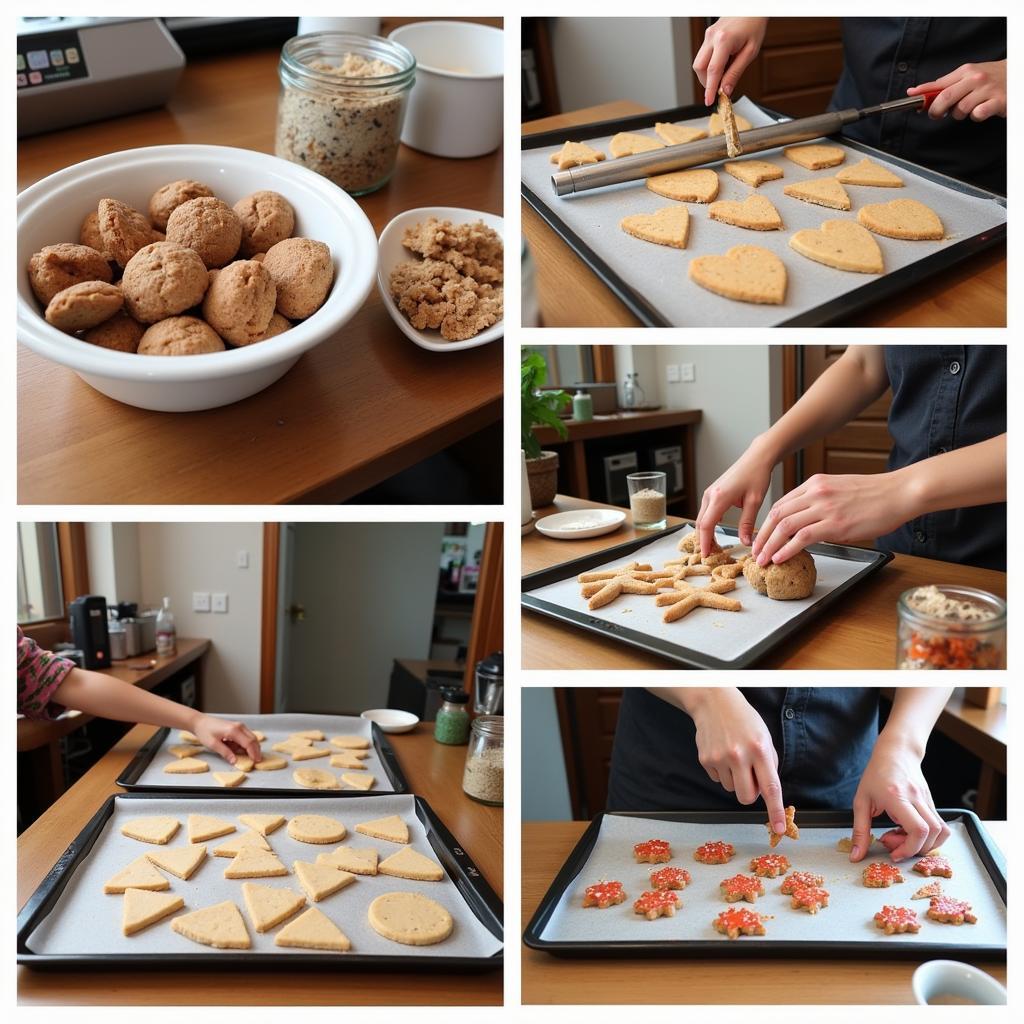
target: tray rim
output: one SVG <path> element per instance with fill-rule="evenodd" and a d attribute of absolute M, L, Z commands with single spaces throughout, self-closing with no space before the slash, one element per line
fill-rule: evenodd
<path fill-rule="evenodd" d="M 416 794 L 370 793 L 378 798 L 411 797 L 416 815 L 425 827 L 428 842 L 472 913 L 485 928 L 503 943 L 503 947 L 489 957 L 457 956 L 424 957 L 409 954 L 392 956 L 352 953 L 333 958 L 315 952 L 264 953 L 216 950 L 169 954 L 147 953 L 83 954 L 38 954 L 26 947 L 29 935 L 52 910 L 77 869 L 99 839 L 104 825 L 114 813 L 115 801 L 194 799 L 196 793 L 131 792 L 110 794 L 55 863 L 17 915 L 17 963 L 35 969 L 100 969 L 129 966 L 191 969 L 223 966 L 265 969 L 317 968 L 397 971 L 427 969 L 489 971 L 503 967 L 504 939 L 503 904 L 485 878 L 427 801 Z"/>
<path fill-rule="evenodd" d="M 778 631 L 742 653 L 738 658 L 728 661 L 702 654 L 682 645 L 588 615 L 585 611 L 568 609 L 532 595 L 531 590 L 566 579 L 608 561 L 617 552 L 623 557 L 654 541 L 683 529 L 693 529 L 693 523 L 686 522 L 661 530 L 657 535 L 631 540 L 530 573 L 521 578 L 520 606 L 588 632 L 608 637 L 689 668 L 723 670 L 750 669 L 781 642 L 816 618 L 856 584 L 873 576 L 895 558 L 892 553 L 845 545 L 822 543 L 808 545 L 807 550 L 813 553 L 865 563 L 866 569 L 845 581 L 790 620 Z M 720 532 L 738 538 L 738 528 L 720 524 L 716 529 Z"/>
<path fill-rule="evenodd" d="M 835 298 L 773 325 L 777 327 L 813 327 L 842 325 L 844 319 L 877 303 L 909 289 L 924 280 L 1006 240 L 1006 222 L 991 229 L 977 233 L 871 281 L 867 281 Z M 522 197 L 600 280 L 646 327 L 709 328 L 716 325 L 672 323 L 638 291 L 619 277 L 606 262 L 569 227 L 567 223 L 526 184 L 520 180 Z M 543 148 L 566 140 L 577 141 L 621 130 L 648 127 L 656 120 L 674 121 L 706 116 L 708 111 L 702 104 L 690 104 L 672 108 L 522 136 L 520 151 Z M 993 201 L 1006 209 L 1006 197 L 948 176 L 855 140 L 842 138 L 842 144 L 867 155 L 873 155 L 930 181 L 966 195 Z M 776 119 L 793 120 L 771 108 L 755 103 L 764 113 Z"/>
<path fill-rule="evenodd" d="M 783 940 L 722 942 L 717 939 L 605 941 L 544 940 L 541 935 L 564 892 L 584 868 L 606 816 L 716 824 L 764 824 L 765 813 L 754 811 L 602 811 L 592 819 L 550 884 L 523 933 L 522 941 L 528 948 L 556 956 L 580 958 L 655 956 L 690 957 L 723 955 L 744 958 L 800 958 L 833 959 L 839 956 L 855 959 L 934 959 L 946 957 L 993 960 L 1006 958 L 1006 945 L 965 946 L 945 943 L 916 946 L 912 943 L 887 944 L 880 938 L 873 942 Z M 963 821 L 977 853 L 1003 902 L 1006 906 L 1006 862 L 1004 854 L 996 847 L 975 812 L 966 808 L 943 808 L 936 811 L 945 822 Z M 829 827 L 852 827 L 853 811 L 812 809 L 800 812 L 801 824 Z M 875 827 L 890 828 L 895 824 L 885 815 L 872 819 Z"/>

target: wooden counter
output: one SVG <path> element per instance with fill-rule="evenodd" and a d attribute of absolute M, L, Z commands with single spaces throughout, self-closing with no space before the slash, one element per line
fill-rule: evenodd
<path fill-rule="evenodd" d="M 109 973 L 84 971 L 40 972 L 18 967 L 19 1002 L 23 1005 L 215 1005 L 219 1006 L 274 1005 L 501 1005 L 503 972 L 453 974 L 440 971 L 407 972 L 295 971 L 276 970 L 266 975 L 257 970 L 205 970 L 192 972 L 137 970 Z M 465 795 L 460 788 L 467 747 L 447 747 L 434 741 L 430 724 L 422 724 L 410 733 L 389 737 L 413 791 L 425 799 L 464 848 L 500 897 L 503 890 L 503 809 L 481 805 Z M 18 905 L 21 909 L 51 867 L 108 796 L 121 790 L 113 781 L 156 729 L 138 725 L 18 839 Z"/>
<path fill-rule="evenodd" d="M 847 327 L 1004 327 L 1006 323 L 1006 248 L 1004 244 L 932 277 L 897 296 L 874 305 L 843 323 Z M 523 199 L 522 205 L 522 228 L 535 264 L 539 306 L 545 327 L 640 327 L 639 321 Z M 645 113 L 649 108 L 625 99 L 534 121 L 522 125 L 522 135 Z"/>
<path fill-rule="evenodd" d="M 408 340 L 391 320 L 374 285 L 368 300 L 337 336 L 307 352 L 281 380 L 257 395 L 225 408 L 182 414 L 152 412 L 117 403 L 90 388 L 73 372 L 18 346 L 18 498 L 21 503 L 231 503 L 337 502 L 348 498 L 501 419 L 502 413 L 502 342 L 452 354 L 425 351 Z M 95 156 L 141 146 L 187 143 L 228 145 L 273 153 L 278 87 L 278 49 L 190 60 L 169 106 L 18 141 L 18 188 L 23 188 L 54 171 Z M 380 191 L 357 200 L 378 234 L 397 213 L 422 206 L 451 206 L 503 213 L 502 152 L 467 160 L 440 160 L 402 146 L 392 181 Z"/>
<path fill-rule="evenodd" d="M 522 946 L 522 1000 L 524 1004 L 570 1003 L 745 1004 L 813 1003 L 912 1004 L 911 977 L 919 962 L 850 959 L 788 960 L 634 959 L 575 960 L 555 957 Z M 524 822 L 522 828 L 522 921 L 524 930 L 559 869 L 586 828 L 587 822 Z M 976 965 L 1005 985 L 1007 976 L 1005 961 L 982 961 Z M 996 844 L 1005 851 L 1008 834 L 1005 822 L 984 822 Z"/>
<path fill-rule="evenodd" d="M 1006 597 L 1006 575 L 1000 572 L 905 555 L 896 555 L 892 562 L 854 588 L 835 606 L 825 611 L 797 635 L 783 643 L 759 663 L 758 668 L 819 669 L 894 669 L 896 665 L 897 598 L 907 588 L 936 583 L 972 586 Z M 527 669 L 656 669 L 679 668 L 675 663 L 596 634 L 586 632 L 528 610 L 522 610 L 522 668 Z M 525 574 L 629 541 L 637 535 L 625 526 L 617 532 L 581 541 L 553 541 L 533 531 L 522 539 L 522 570 Z M 537 510 L 537 516 L 571 508 L 606 508 L 610 506 L 559 497 L 552 508 Z"/>

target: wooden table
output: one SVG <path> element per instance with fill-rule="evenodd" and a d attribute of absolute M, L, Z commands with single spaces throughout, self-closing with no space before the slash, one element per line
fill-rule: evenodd
<path fill-rule="evenodd" d="M 575 960 L 555 957 L 522 946 L 522 1003 L 698 1004 L 858 1003 L 886 1004 L 912 1003 L 911 975 L 920 962 L 848 959 L 788 960 L 634 959 Z M 524 930 L 553 879 L 589 823 L 575 822 L 524 822 L 522 828 L 522 920 Z M 984 822 L 997 846 L 1007 849 L 1007 822 Z M 980 961 L 976 965 L 1006 985 L 1005 961 Z"/>
<path fill-rule="evenodd" d="M 114 973 L 84 971 L 38 972 L 21 966 L 18 970 L 19 1002 L 23 1005 L 215 1005 L 222 1006 L 275 1005 L 500 1005 L 502 1000 L 502 972 L 452 974 L 441 971 L 403 972 L 336 972 L 229 970 L 206 969 L 185 974 L 177 971 L 137 970 Z M 425 799 L 465 849 L 500 898 L 503 890 L 503 810 L 478 804 L 462 793 L 461 782 L 467 747 L 436 744 L 430 724 L 422 724 L 410 733 L 389 737 L 413 791 Z M 123 791 L 113 781 L 155 730 L 152 726 L 136 726 L 64 796 L 18 838 L 18 908 L 24 904 L 65 849 L 110 794 Z"/>
<path fill-rule="evenodd" d="M 152 412 L 117 403 L 93 390 L 69 369 L 51 363 L 22 346 L 18 347 L 18 496 L 21 503 L 221 503 L 334 502 L 344 500 L 500 420 L 502 413 L 502 343 L 451 354 L 428 352 L 411 343 L 392 322 L 375 287 L 366 303 L 337 336 L 306 353 L 285 377 L 258 395 L 224 408 L 186 414 Z M 183 143 L 220 144 L 273 153 L 279 52 L 275 49 L 190 61 L 168 107 L 18 141 L 19 190 L 62 167 L 99 155 L 140 146 Z M 378 233 L 399 212 L 422 206 L 453 206 L 503 213 L 502 151 L 476 159 L 444 160 L 401 147 L 393 179 L 383 190 L 357 200 Z"/>
<path fill-rule="evenodd" d="M 899 595 L 908 588 L 937 583 L 972 586 L 1006 597 L 1006 573 L 899 554 L 888 565 L 850 590 L 839 604 L 825 611 L 797 635 L 780 644 L 758 664 L 758 668 L 821 669 L 895 669 L 897 624 L 896 606 Z M 663 669 L 675 667 L 675 663 L 596 634 L 588 633 L 525 609 L 522 614 L 522 665 L 524 669 Z M 522 539 L 522 573 L 530 573 L 631 540 L 640 535 L 625 527 L 614 533 L 582 541 L 551 540 L 533 531 Z M 537 516 L 573 508 L 607 508 L 611 506 L 558 497 L 554 506 L 536 511 Z M 670 527 L 683 520 L 669 520 Z"/>
<path fill-rule="evenodd" d="M 1006 323 L 1006 244 L 980 254 L 958 266 L 931 277 L 899 295 L 876 304 L 843 322 L 846 327 L 1004 327 Z M 522 229 L 533 257 L 540 310 L 545 327 L 638 327 L 641 323 L 523 199 L 522 204 Z M 650 108 L 625 99 L 529 122 L 522 126 L 523 135 L 644 113 Z"/>

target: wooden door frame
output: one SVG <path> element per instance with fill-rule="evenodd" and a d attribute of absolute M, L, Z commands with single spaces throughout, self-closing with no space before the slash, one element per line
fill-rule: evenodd
<path fill-rule="evenodd" d="M 791 345 L 784 345 L 782 353 L 782 410 L 784 414 L 792 408 L 800 397 L 800 374 L 801 346 Z M 795 453 L 784 457 L 782 464 L 783 468 L 783 493 L 788 493 L 797 486 L 797 458 Z"/>
<path fill-rule="evenodd" d="M 52 649 L 55 644 L 70 640 L 70 626 L 67 607 L 75 597 L 89 594 L 89 578 L 85 524 L 81 522 L 56 522 L 58 557 L 60 568 L 63 605 L 63 615 L 22 625 L 23 634 L 45 649 Z"/>
<path fill-rule="evenodd" d="M 277 522 L 264 522 L 263 527 L 261 616 L 261 629 L 259 714 L 270 714 L 274 712 L 274 704 L 276 676 L 278 612 L 280 532 L 281 524 Z"/>

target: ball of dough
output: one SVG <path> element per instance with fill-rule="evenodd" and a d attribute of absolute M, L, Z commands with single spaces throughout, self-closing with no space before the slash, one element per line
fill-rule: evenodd
<path fill-rule="evenodd" d="M 277 243 L 268 250 L 262 264 L 274 280 L 277 290 L 277 311 L 290 320 L 307 318 L 319 309 L 325 300 L 332 283 L 334 270 L 330 250 L 324 243 L 308 238 L 289 238 Z"/>
<path fill-rule="evenodd" d="M 203 183 L 190 179 L 181 179 L 161 186 L 151 197 L 148 206 L 149 217 L 153 226 L 160 231 L 165 231 L 169 215 L 179 206 L 191 199 L 214 196 L 213 191 Z"/>
<path fill-rule="evenodd" d="M 258 253 L 264 253 L 277 243 L 291 236 L 295 223 L 294 211 L 290 203 L 277 192 L 265 190 L 256 192 L 238 201 L 233 208 L 242 225 L 241 252 L 243 256 L 253 256 Z"/>
<path fill-rule="evenodd" d="M 103 243 L 103 251 L 109 254 L 121 267 L 125 266 L 136 252 L 154 240 L 153 229 L 144 215 L 126 204 L 114 199 L 104 198 L 98 203 L 98 227 Z"/>
<path fill-rule="evenodd" d="M 224 266 L 234 258 L 240 246 L 242 231 L 241 223 L 233 210 L 222 201 L 214 197 L 199 197 L 187 201 L 175 208 L 168 218 L 166 229 L 167 240 L 194 249 L 208 268 Z"/>
<path fill-rule="evenodd" d="M 220 270 L 212 279 L 203 303 L 203 317 L 223 339 L 236 345 L 247 345 L 261 338 L 267 329 L 274 314 L 276 301 L 276 288 L 270 275 L 259 262 L 241 259 Z"/>
<path fill-rule="evenodd" d="M 121 310 L 109 319 L 86 332 L 83 337 L 84 341 L 102 347 L 124 352 L 135 353 L 145 330 L 144 326 Z"/>
<path fill-rule="evenodd" d="M 29 282 L 38 300 L 46 307 L 57 293 L 75 284 L 90 281 L 112 282 L 111 268 L 102 253 L 88 246 L 69 243 L 60 243 L 46 246 L 30 258 L 28 266 Z"/>
<path fill-rule="evenodd" d="M 128 313 L 140 322 L 149 324 L 180 314 L 201 302 L 207 290 L 208 273 L 200 256 L 192 249 L 167 241 L 151 243 L 138 251 L 125 267 L 121 283 Z"/>
<path fill-rule="evenodd" d="M 137 350 L 139 354 L 173 356 L 204 354 L 225 350 L 224 343 L 214 330 L 203 321 L 194 317 L 180 316 L 166 319 L 149 327 L 142 336 Z"/>
<path fill-rule="evenodd" d="M 125 301 L 119 286 L 102 281 L 88 281 L 73 285 L 56 294 L 49 303 L 45 312 L 45 318 L 51 325 L 69 333 L 92 328 L 109 319 L 121 309 Z"/>
<path fill-rule="evenodd" d="M 801 551 L 786 561 L 778 564 L 770 563 L 764 567 L 759 566 L 752 557 L 744 563 L 743 570 L 745 578 L 758 592 L 776 600 L 792 600 L 806 598 L 812 593 L 816 582 L 816 569 L 812 556 L 806 551 Z"/>

